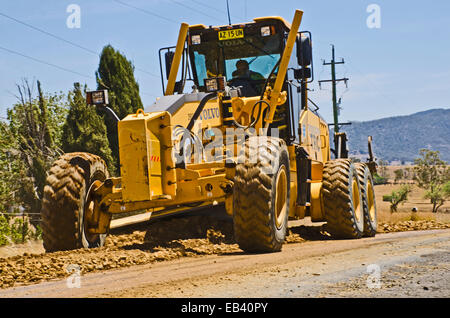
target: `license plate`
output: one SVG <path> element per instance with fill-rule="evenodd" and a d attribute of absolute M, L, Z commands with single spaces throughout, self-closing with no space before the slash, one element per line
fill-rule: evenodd
<path fill-rule="evenodd" d="M 227 40 L 239 38 L 243 38 L 244 36 L 244 34 L 243 29 L 233 29 L 231 30 L 219 31 L 219 40 Z"/>

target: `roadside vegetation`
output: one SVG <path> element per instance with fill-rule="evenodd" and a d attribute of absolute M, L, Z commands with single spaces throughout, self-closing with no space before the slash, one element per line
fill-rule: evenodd
<path fill-rule="evenodd" d="M 39 226 L 41 205 L 47 173 L 54 160 L 64 153 L 69 152 L 84 151 L 99 155 L 107 162 L 111 174 L 116 175 L 119 167 L 116 125 L 108 119 L 105 113 L 101 113 L 94 107 L 86 106 L 85 95 L 88 88 L 85 84 L 75 83 L 73 89 L 68 92 L 48 93 L 39 81 L 24 79 L 16 87 L 17 102 L 7 110 L 7 118 L 0 121 L 0 246 L 40 238 L 41 231 Z M 139 87 L 134 77 L 134 66 L 124 55 L 109 45 L 103 49 L 96 74 L 97 86 L 89 89 L 108 89 L 110 96 L 111 106 L 121 119 L 127 114 L 135 112 L 142 106 L 139 93 Z"/>

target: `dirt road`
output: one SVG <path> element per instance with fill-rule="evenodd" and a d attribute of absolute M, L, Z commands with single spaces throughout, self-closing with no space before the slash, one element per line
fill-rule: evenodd
<path fill-rule="evenodd" d="M 0 290 L 0 297 L 227 297 L 408 297 L 450 297 L 450 229 L 442 230 L 419 231 L 379 234 L 374 238 L 368 238 L 357 240 L 315 240 L 285 245 L 281 253 L 269 254 L 244 254 L 238 248 L 222 255 L 208 255 L 183 258 L 114 270 L 83 274 L 79 278 L 80 288 L 68 288 L 76 286 L 77 277 L 71 280 L 64 279 L 41 283 L 34 285 L 9 288 Z"/>

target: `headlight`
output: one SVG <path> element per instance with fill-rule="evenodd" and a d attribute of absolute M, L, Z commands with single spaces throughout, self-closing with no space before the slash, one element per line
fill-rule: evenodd
<path fill-rule="evenodd" d="M 266 37 L 264 36 L 269 36 L 271 35 L 271 31 L 270 26 L 264 26 L 266 27 L 262 27 L 261 30 L 261 36 Z"/>
<path fill-rule="evenodd" d="M 225 77 L 219 77 L 215 78 L 204 79 L 205 85 L 207 93 L 208 92 L 222 91 L 225 90 Z"/>
<path fill-rule="evenodd" d="M 201 43 L 201 36 L 199 35 L 192 35 L 191 37 L 191 41 L 192 45 L 197 45 Z"/>
<path fill-rule="evenodd" d="M 106 90 L 98 90 L 100 91 L 95 91 L 87 92 L 86 95 L 86 101 L 87 105 L 105 106 L 109 104 L 108 97 L 108 91 Z"/>

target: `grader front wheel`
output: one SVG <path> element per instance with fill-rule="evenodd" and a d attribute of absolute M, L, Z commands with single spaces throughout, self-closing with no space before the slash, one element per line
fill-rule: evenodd
<path fill-rule="evenodd" d="M 99 247 L 104 245 L 106 234 L 99 234 L 95 235 L 89 234 L 87 220 L 89 213 L 92 213 L 93 207 L 92 189 L 100 184 L 109 176 L 105 162 L 100 157 L 86 153 L 68 153 L 60 157 L 51 167 L 45 188 L 41 214 L 42 218 L 43 244 L 46 251 L 51 252 L 63 250 L 70 250 L 85 247 L 83 248 Z"/>
<path fill-rule="evenodd" d="M 273 252 L 280 251 L 284 242 L 286 235 L 289 210 L 290 189 L 289 158 L 285 142 L 276 138 L 265 137 L 256 142 L 251 137 L 247 142 L 243 156 L 243 163 L 238 164 L 236 170 L 233 203 L 234 213 L 233 217 L 235 238 L 241 249 L 247 252 Z M 257 156 L 259 160 L 250 160 L 252 156 Z"/>

